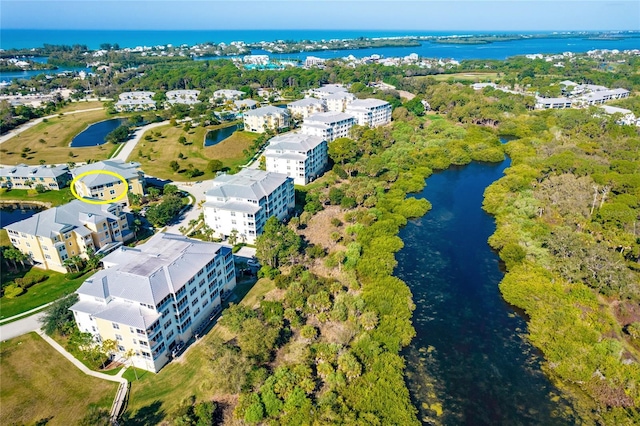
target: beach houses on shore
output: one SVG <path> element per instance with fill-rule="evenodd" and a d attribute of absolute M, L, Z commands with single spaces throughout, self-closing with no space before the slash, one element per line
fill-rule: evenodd
<path fill-rule="evenodd" d="M 254 243 L 257 236 L 261 234 L 266 220 L 272 216 L 276 216 L 280 220 L 287 218 L 295 206 L 294 186 L 293 179 L 284 174 L 252 169 L 244 169 L 234 175 L 220 175 L 213 180 L 213 188 L 206 193 L 206 201 L 204 205 L 204 214 L 205 224 L 215 231 L 216 236 L 226 237 L 235 232 L 240 241 Z"/>
<path fill-rule="evenodd" d="M 268 129 L 276 131 L 280 131 L 290 126 L 290 114 L 286 109 L 273 106 L 267 106 L 247 111 L 243 115 L 244 129 L 247 131 L 257 133 L 263 133 Z"/>
<path fill-rule="evenodd" d="M 160 233 L 155 235 L 147 242 L 134 248 L 121 247 L 102 259 L 104 268 L 86 280 L 77 291 L 79 301 L 70 308 L 81 332 L 91 333 L 97 343 L 112 339 L 116 344 L 116 355 L 129 360 L 136 367 L 157 373 L 172 357 L 177 349 L 204 329 L 213 315 L 220 311 L 222 301 L 236 286 L 235 268 L 231 248 L 213 243 L 192 240 L 180 235 Z"/>
<path fill-rule="evenodd" d="M 125 162 L 121 160 L 106 160 L 78 167 L 72 170 L 72 174 L 74 178 L 79 177 L 74 183 L 74 189 L 80 197 L 85 198 L 106 201 L 120 200 L 123 192 L 127 192 L 139 195 L 144 195 L 145 185 L 144 173 L 140 168 L 140 164 L 136 162 Z M 121 202 L 128 203 L 127 196 Z"/>
<path fill-rule="evenodd" d="M 107 252 L 132 239 L 133 235 L 129 228 L 126 216 L 120 204 L 111 204 L 99 205 L 89 204 L 79 200 L 75 200 L 64 205 L 45 210 L 31 217 L 4 227 L 8 233 L 9 238 L 14 247 L 29 256 L 30 260 L 35 266 L 60 272 L 67 272 L 65 261 L 75 256 L 87 258 L 89 252 Z"/>
<path fill-rule="evenodd" d="M 8 166 L 0 167 L 0 187 L 10 189 L 35 189 L 39 185 L 43 185 L 46 190 L 59 190 L 67 186 L 71 179 L 71 175 L 67 166 L 60 165 L 58 166 L 53 166 L 37 165 L 39 166 L 21 164 L 16 166 Z"/>
<path fill-rule="evenodd" d="M 275 137 L 270 140 L 268 145 L 263 154 L 266 160 L 266 171 L 284 174 L 292 178 L 295 184 L 300 185 L 305 185 L 315 179 L 323 173 L 327 165 L 328 159 L 328 148 L 327 141 L 321 137 L 300 133 L 289 132 Z"/>

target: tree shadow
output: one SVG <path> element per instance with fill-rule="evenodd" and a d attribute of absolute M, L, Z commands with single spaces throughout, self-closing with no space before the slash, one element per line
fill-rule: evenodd
<path fill-rule="evenodd" d="M 134 413 L 126 412 L 122 417 L 120 424 L 129 426 L 144 425 L 155 425 L 160 423 L 165 418 L 165 412 L 161 408 L 162 403 L 157 400 L 150 404 L 141 408 Z"/>

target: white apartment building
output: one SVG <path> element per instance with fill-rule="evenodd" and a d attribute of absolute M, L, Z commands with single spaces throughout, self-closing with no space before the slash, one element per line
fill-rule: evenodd
<path fill-rule="evenodd" d="M 254 243 L 256 237 L 262 233 L 265 222 L 272 216 L 276 216 L 280 220 L 284 220 L 295 206 L 294 186 L 293 179 L 284 174 L 270 172 L 247 168 L 234 175 L 223 175 L 216 177 L 213 181 L 213 188 L 206 193 L 206 201 L 204 205 L 204 213 L 205 223 L 218 235 L 223 237 L 228 236 L 235 230 L 239 238 L 249 243 Z"/>
<path fill-rule="evenodd" d="M 327 111 L 341 112 L 345 112 L 345 111 L 351 103 L 357 99 L 354 95 L 348 92 L 341 92 L 339 93 L 329 94 L 324 97 L 327 107 Z"/>
<path fill-rule="evenodd" d="M 329 142 L 341 137 L 348 137 L 351 128 L 356 124 L 354 116 L 346 113 L 329 111 L 312 115 L 305 119 L 301 127 L 301 132 L 305 134 L 317 136 Z"/>
<path fill-rule="evenodd" d="M 294 179 L 294 184 L 301 185 L 305 185 L 321 175 L 326 167 L 328 160 L 328 146 L 326 140 L 316 136 L 299 133 L 287 133 L 275 137 L 270 140 L 268 145 L 263 154 L 266 160 L 266 171 L 284 174 Z"/>
<path fill-rule="evenodd" d="M 324 64 L 326 60 L 322 58 L 311 56 L 307 56 L 304 62 L 304 66 L 305 68 L 318 67 L 324 66 Z"/>
<path fill-rule="evenodd" d="M 117 345 L 117 355 L 127 358 L 126 353 L 132 351 L 130 361 L 136 367 L 157 373 L 172 357 L 172 350 L 199 332 L 221 308 L 221 302 L 236 285 L 235 269 L 231 249 L 218 244 L 192 240 L 180 235 L 160 233 L 155 235 L 147 242 L 134 248 L 122 247 L 103 258 L 104 269 L 93 275 L 83 283 L 77 291 L 80 300 L 70 308 L 81 332 L 91 333 L 97 343 L 112 339 Z"/>
<path fill-rule="evenodd" d="M 319 88 L 315 88 L 311 89 L 307 92 L 308 96 L 315 97 L 321 99 L 325 99 L 328 95 L 340 93 L 344 93 L 348 92 L 348 89 L 342 85 L 338 84 L 327 84 Z"/>
<path fill-rule="evenodd" d="M 607 101 L 611 100 L 620 99 L 628 97 L 630 92 L 628 90 L 620 88 L 615 88 L 617 89 L 592 91 L 592 92 L 584 94 L 577 98 L 575 103 L 579 106 L 587 106 L 603 104 Z"/>
<path fill-rule="evenodd" d="M 233 102 L 236 109 L 240 110 L 243 109 L 256 109 L 258 105 L 258 102 L 251 99 L 244 99 L 240 100 L 236 100 Z"/>
<path fill-rule="evenodd" d="M 65 261 L 76 255 L 86 259 L 89 251 L 104 253 L 116 248 L 135 237 L 129 228 L 126 216 L 120 204 L 93 205 L 78 200 L 74 200 L 64 205 L 45 210 L 21 221 L 5 226 L 11 242 L 18 250 L 29 256 L 30 260 L 35 266 L 60 272 L 67 272 Z"/>
<path fill-rule="evenodd" d="M 140 163 L 134 162 L 125 162 L 121 160 L 105 160 L 78 167 L 72 170 L 72 174 L 74 178 L 78 178 L 74 184 L 74 188 L 79 196 L 83 198 L 111 201 L 119 199 L 124 203 L 128 204 L 128 197 L 120 198 L 124 192 L 140 195 L 144 195 L 145 185 L 144 173 L 140 168 Z M 102 172 L 115 173 L 116 176 Z"/>
<path fill-rule="evenodd" d="M 142 91 L 135 91 L 131 92 L 124 92 L 119 95 L 119 99 L 114 108 L 118 111 L 140 111 L 156 109 L 156 102 L 152 99 L 156 92 Z"/>
<path fill-rule="evenodd" d="M 241 91 L 229 89 L 222 89 L 214 92 L 212 100 L 220 99 L 227 100 L 235 100 L 243 98 L 247 94 Z"/>
<path fill-rule="evenodd" d="M 167 91 L 166 94 L 167 102 L 169 105 L 178 104 L 192 105 L 198 103 L 198 97 L 200 94 L 200 90 L 173 90 L 171 91 Z"/>
<path fill-rule="evenodd" d="M 391 121 L 392 107 L 388 102 L 381 100 L 372 98 L 370 99 L 365 99 L 355 100 L 348 105 L 345 112 L 354 116 L 358 125 L 363 126 L 376 127 L 387 124 Z"/>
<path fill-rule="evenodd" d="M 294 101 L 287 104 L 287 108 L 290 112 L 293 117 L 300 117 L 304 119 L 311 115 L 327 111 L 326 101 L 314 98 L 305 98 L 300 100 Z"/>
<path fill-rule="evenodd" d="M 573 102 L 571 99 L 563 97 L 557 98 L 543 98 L 536 95 L 535 109 L 558 109 L 571 108 Z"/>
<path fill-rule="evenodd" d="M 245 131 L 259 133 L 263 133 L 268 129 L 277 130 L 289 127 L 290 123 L 290 117 L 289 112 L 285 109 L 272 106 L 263 107 L 248 111 L 243 114 L 244 127 Z"/>

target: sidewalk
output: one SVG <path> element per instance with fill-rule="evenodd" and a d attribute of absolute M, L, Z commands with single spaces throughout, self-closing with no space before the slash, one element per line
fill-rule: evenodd
<path fill-rule="evenodd" d="M 6 318 L 0 319 L 0 325 L 14 321 L 22 317 L 24 317 L 37 312 L 55 303 L 55 301 L 45 304 L 41 305 L 28 311 L 23 312 L 19 314 Z"/>

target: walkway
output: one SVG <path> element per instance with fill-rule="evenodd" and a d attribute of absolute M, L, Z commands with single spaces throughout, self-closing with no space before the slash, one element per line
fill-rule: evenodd
<path fill-rule="evenodd" d="M 30 310 L 26 311 L 10 317 L 6 318 L 0 319 L 0 324 L 8 323 L 16 320 L 20 318 L 37 312 L 40 311 L 54 303 L 56 302 L 54 301 L 39 306 Z"/>
<path fill-rule="evenodd" d="M 150 124 L 139 128 L 135 131 L 132 138 L 123 144 L 125 145 L 121 148 L 117 155 L 110 159 L 118 159 L 124 161 L 129 157 L 135 148 L 137 144 L 141 139 L 143 134 L 148 130 L 157 127 L 168 124 L 168 121 L 159 122 Z"/>
<path fill-rule="evenodd" d="M 11 339 L 33 331 L 39 331 L 41 325 L 40 320 L 44 315 L 44 313 L 37 313 L 37 314 L 0 326 L 0 340 L 3 341 Z"/>
<path fill-rule="evenodd" d="M 25 123 L 12 130 L 5 134 L 0 137 L 0 144 L 1 144 L 34 126 L 40 123 L 45 119 L 49 119 L 52 118 L 57 117 L 61 114 L 55 114 L 35 119 Z M 93 108 L 87 109 L 68 112 L 63 113 L 63 115 L 67 115 L 87 112 L 94 111 L 103 110 L 104 108 L 103 106 L 98 108 Z"/>
<path fill-rule="evenodd" d="M 119 415 L 127 396 L 128 390 L 128 381 L 121 375 L 127 370 L 124 367 L 119 371 L 117 375 L 113 376 L 91 370 L 65 350 L 65 349 L 54 340 L 38 329 L 37 333 L 48 343 L 62 355 L 85 374 L 101 379 L 120 383 L 113 402 L 110 414 L 112 421 L 117 419 L 118 415 Z"/>

